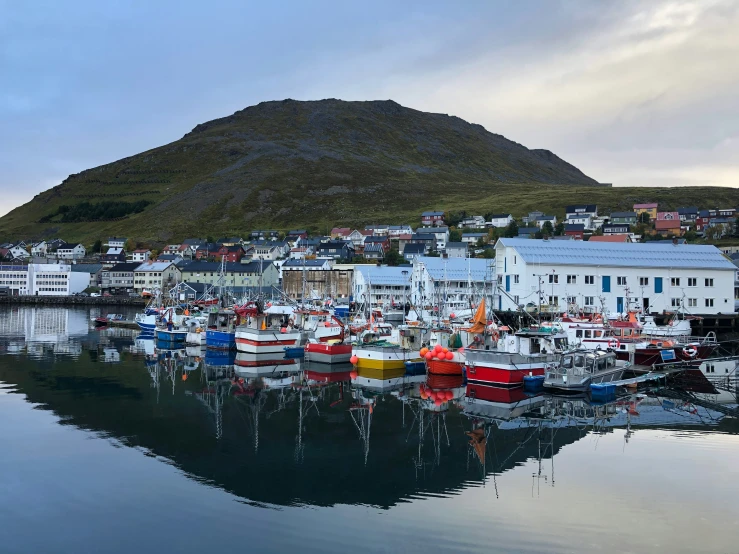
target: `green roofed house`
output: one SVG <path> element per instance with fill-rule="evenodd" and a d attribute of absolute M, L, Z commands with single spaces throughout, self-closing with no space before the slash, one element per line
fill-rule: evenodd
<path fill-rule="evenodd" d="M 612 212 L 610 215 L 610 223 L 630 224 L 636 224 L 637 220 L 637 216 L 636 212 L 630 211 L 632 212 Z"/>

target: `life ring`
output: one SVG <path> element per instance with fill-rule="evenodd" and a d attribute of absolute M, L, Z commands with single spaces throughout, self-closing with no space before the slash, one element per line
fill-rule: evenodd
<path fill-rule="evenodd" d="M 689 358 L 692 358 L 696 356 L 698 352 L 697 348 L 691 345 L 690 345 L 683 348 L 683 354 Z"/>
<path fill-rule="evenodd" d="M 620 341 L 617 339 L 613 338 L 608 341 L 608 347 L 614 350 L 618 349 L 620 346 Z"/>
<path fill-rule="evenodd" d="M 493 342 L 497 342 L 499 339 L 499 334 L 497 331 L 493 331 L 491 335 L 491 338 Z"/>

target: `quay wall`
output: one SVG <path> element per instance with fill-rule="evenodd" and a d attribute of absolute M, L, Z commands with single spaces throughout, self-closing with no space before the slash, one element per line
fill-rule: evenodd
<path fill-rule="evenodd" d="M 114 296 L 106 297 L 56 296 L 0 296 L 0 305 L 32 305 L 55 306 L 90 305 L 117 306 L 146 306 L 146 300 L 138 297 L 118 297 Z"/>

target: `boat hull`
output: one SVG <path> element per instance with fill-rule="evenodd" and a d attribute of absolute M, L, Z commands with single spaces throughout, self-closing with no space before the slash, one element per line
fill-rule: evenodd
<path fill-rule="evenodd" d="M 221 349 L 232 349 L 236 347 L 236 340 L 234 332 L 229 332 L 210 330 L 206 330 L 206 334 L 205 343 L 208 348 Z"/>
<path fill-rule="evenodd" d="M 251 353 L 255 354 L 266 353 L 284 354 L 285 348 L 299 346 L 301 335 L 300 331 L 292 331 L 283 333 L 279 331 L 257 330 L 250 329 L 244 330 L 237 329 L 235 335 L 236 348 L 240 352 Z"/>
<path fill-rule="evenodd" d="M 305 347 L 306 360 L 322 363 L 344 363 L 349 361 L 352 355 L 352 344 L 347 344 L 308 343 Z"/>
<path fill-rule="evenodd" d="M 633 364 L 638 365 L 650 366 L 668 361 L 663 358 L 662 351 L 674 351 L 674 361 L 693 361 L 712 357 L 718 346 L 717 344 L 706 344 L 694 346 L 696 354 L 690 355 L 690 348 L 681 346 L 662 348 L 638 348 L 633 351 Z M 618 359 L 626 361 L 631 361 L 631 356 L 629 352 L 618 350 L 617 355 Z"/>
<path fill-rule="evenodd" d="M 426 362 L 428 372 L 432 374 L 445 375 L 463 375 L 464 364 L 459 362 L 451 361 L 444 361 L 431 359 Z"/>
<path fill-rule="evenodd" d="M 355 365 L 359 368 L 382 370 L 403 370 L 405 373 L 405 361 L 420 361 L 420 355 L 419 351 L 415 351 L 405 350 L 399 347 L 365 346 L 355 346 L 352 350 L 352 356 L 357 356 L 357 362 Z"/>
<path fill-rule="evenodd" d="M 187 335 L 187 331 L 169 331 L 160 329 L 156 331 L 156 335 L 157 341 L 170 343 L 180 344 L 184 344 Z"/>

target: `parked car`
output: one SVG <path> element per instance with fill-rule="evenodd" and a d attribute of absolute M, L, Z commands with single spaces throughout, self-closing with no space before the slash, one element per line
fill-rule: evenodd
<path fill-rule="evenodd" d="M 90 293 L 90 297 L 99 297 L 101 296 L 100 293 Z"/>

